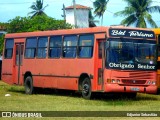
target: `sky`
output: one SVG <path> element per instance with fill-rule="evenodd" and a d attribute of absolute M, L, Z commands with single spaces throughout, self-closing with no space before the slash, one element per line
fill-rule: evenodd
<path fill-rule="evenodd" d="M 32 4 L 32 3 L 36 1 L 37 0 L 0 0 L 0 22 L 7 22 L 11 19 L 15 18 L 16 16 L 27 17 L 29 12 L 33 11 L 31 10 L 33 9 L 29 8 Z M 128 5 L 122 0 L 110 0 L 107 5 L 107 9 L 105 13 L 104 12 L 103 26 L 118 25 L 119 25 L 121 21 L 124 18 L 120 17 L 116 17 L 115 18 L 114 13 L 122 10 Z M 47 5 L 49 6 L 47 7 L 46 7 L 45 11 L 44 11 L 47 15 L 56 19 L 62 20 L 64 18 L 61 16 L 63 13 L 62 8 L 64 3 L 65 7 L 72 5 L 73 5 L 73 0 L 44 0 L 44 6 Z M 93 8 L 94 11 L 93 2 L 96 0 L 75 0 L 77 5 L 78 4 L 79 4 Z M 160 27 L 160 13 L 153 13 L 152 16 L 158 26 Z M 155 5 L 159 5 L 160 7 L 160 0 L 154 0 L 154 2 L 153 6 Z M 102 20 L 97 17 L 96 20 L 99 20 L 99 23 L 96 25 L 99 26 L 101 25 L 100 21 Z"/>

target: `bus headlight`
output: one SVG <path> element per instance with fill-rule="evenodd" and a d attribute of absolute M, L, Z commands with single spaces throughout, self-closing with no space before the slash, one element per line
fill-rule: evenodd
<path fill-rule="evenodd" d="M 110 82 L 115 83 L 120 83 L 120 80 L 118 79 L 112 79 L 112 81 Z"/>
<path fill-rule="evenodd" d="M 151 83 L 151 81 L 148 81 L 147 84 L 150 85 Z"/>
<path fill-rule="evenodd" d="M 120 80 L 118 79 L 107 79 L 107 83 L 120 83 Z"/>
<path fill-rule="evenodd" d="M 156 82 L 154 81 L 152 81 L 152 85 L 156 85 Z"/>
<path fill-rule="evenodd" d="M 116 83 L 116 80 L 114 79 L 112 79 L 112 83 Z"/>
<path fill-rule="evenodd" d="M 120 80 L 117 80 L 117 83 L 120 83 Z"/>
<path fill-rule="evenodd" d="M 156 81 L 148 81 L 147 84 L 150 85 L 156 85 Z"/>

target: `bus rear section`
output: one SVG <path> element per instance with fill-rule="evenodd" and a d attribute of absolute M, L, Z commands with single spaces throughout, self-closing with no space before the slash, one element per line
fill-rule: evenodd
<path fill-rule="evenodd" d="M 157 92 L 156 69 L 156 42 L 154 33 L 151 31 L 135 29 L 117 29 L 111 28 L 109 31 L 109 37 L 106 42 L 106 52 L 105 50 L 106 56 L 105 60 L 104 79 L 104 91 L 107 92 L 120 92 L 134 94 L 138 92 L 145 93 L 155 94 Z"/>
<path fill-rule="evenodd" d="M 154 34 L 155 32 L 157 43 L 157 84 L 159 91 L 160 89 L 160 28 L 155 28 L 154 30 L 153 28 Z"/>

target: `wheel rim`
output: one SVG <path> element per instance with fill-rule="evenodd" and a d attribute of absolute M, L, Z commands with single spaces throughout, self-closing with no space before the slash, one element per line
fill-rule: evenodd
<path fill-rule="evenodd" d="M 86 82 L 83 86 L 83 92 L 86 97 L 89 93 L 90 89 L 90 87 L 88 83 L 87 83 Z"/>
<path fill-rule="evenodd" d="M 31 84 L 28 80 L 26 83 L 26 89 L 27 93 L 30 92 L 31 88 Z"/>

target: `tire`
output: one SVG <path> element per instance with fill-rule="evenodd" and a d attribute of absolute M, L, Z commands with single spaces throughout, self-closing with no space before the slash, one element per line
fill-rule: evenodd
<path fill-rule="evenodd" d="M 91 83 L 89 78 L 85 78 L 82 83 L 82 97 L 85 99 L 91 99 L 92 92 L 91 91 Z"/>
<path fill-rule="evenodd" d="M 25 80 L 25 93 L 28 94 L 33 94 L 33 88 L 34 90 L 33 85 L 33 81 L 31 76 L 28 76 Z"/>

